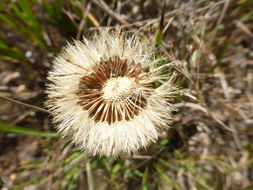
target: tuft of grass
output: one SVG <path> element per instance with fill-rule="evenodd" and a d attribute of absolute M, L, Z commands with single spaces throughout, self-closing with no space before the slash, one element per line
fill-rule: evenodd
<path fill-rule="evenodd" d="M 33 42 L 38 45 L 42 48 L 50 52 L 51 48 L 47 43 L 45 38 L 45 34 L 38 19 L 35 15 L 32 9 L 32 6 L 30 2 L 26 0 L 20 0 L 15 3 L 11 1 L 7 0 L 8 1 L 1 1 L 0 4 L 0 20 L 8 26 L 14 31 L 21 36 L 23 40 L 25 40 L 29 42 Z"/>

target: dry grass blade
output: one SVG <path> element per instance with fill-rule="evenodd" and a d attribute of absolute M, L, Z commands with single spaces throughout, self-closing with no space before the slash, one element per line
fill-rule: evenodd
<path fill-rule="evenodd" d="M 94 3 L 102 9 L 110 16 L 116 20 L 121 24 L 124 25 L 128 25 L 129 23 L 118 14 L 113 11 L 103 0 L 93 0 L 93 4 Z"/>
<path fill-rule="evenodd" d="M 51 112 L 47 110 L 37 106 L 29 104 L 16 100 L 12 98 L 0 95 L 0 98 L 14 103 L 24 106 L 29 107 L 29 108 L 44 112 L 45 113 L 51 114 Z"/>

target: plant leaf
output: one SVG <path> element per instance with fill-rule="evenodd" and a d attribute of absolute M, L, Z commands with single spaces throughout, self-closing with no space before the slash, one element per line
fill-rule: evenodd
<path fill-rule="evenodd" d="M 22 127 L 8 124 L 8 123 L 1 121 L 0 122 L 0 132 L 11 133 L 27 135 L 37 136 L 46 137 L 56 137 L 58 136 L 57 133 L 49 132 L 45 132 L 32 129 Z"/>

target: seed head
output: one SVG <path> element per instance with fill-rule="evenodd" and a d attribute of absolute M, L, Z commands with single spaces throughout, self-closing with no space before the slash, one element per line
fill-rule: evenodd
<path fill-rule="evenodd" d="M 69 44 L 64 48 L 59 56 L 54 59 L 53 63 L 53 67 L 48 76 L 49 83 L 46 91 L 48 98 L 46 104 L 52 113 L 54 122 L 59 132 L 68 138 L 82 149 L 93 155 L 119 156 L 133 153 L 143 148 L 147 148 L 150 144 L 156 141 L 160 132 L 168 129 L 171 119 L 171 111 L 175 109 L 168 101 L 177 89 L 173 86 L 175 75 L 167 73 L 169 64 L 162 58 L 156 59 L 154 53 L 154 47 L 147 41 L 142 39 L 136 34 L 128 36 L 122 33 L 121 34 L 105 31 L 96 35 L 92 40 L 74 41 L 74 44 Z M 159 83 L 159 87 L 155 87 L 154 82 Z M 163 74 L 165 70 L 167 74 Z"/>

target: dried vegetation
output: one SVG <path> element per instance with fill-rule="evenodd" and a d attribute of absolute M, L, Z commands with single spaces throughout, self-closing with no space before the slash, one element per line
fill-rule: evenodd
<path fill-rule="evenodd" d="M 179 190 L 184 189 L 197 190 L 249 190 L 253 188 L 253 82 L 253 0 L 248 0 L 167 0 L 165 7 L 163 1 L 153 0 L 136 0 L 132 1 L 114 0 L 110 1 L 96 0 L 91 1 L 49 0 L 21 0 L 17 1 L 3 0 L 0 4 L 0 113 L 0 134 L 0 188 L 32 190 L 37 189 L 106 189 L 146 189 Z M 173 128 L 161 136 L 158 143 L 149 148 L 148 152 L 144 151 L 136 155 L 118 160 L 109 158 L 87 158 L 84 152 L 78 152 L 75 147 L 65 144 L 64 140 L 57 138 L 49 116 L 43 109 L 37 110 L 37 107 L 43 107 L 45 96 L 43 92 L 46 81 L 46 73 L 50 69 L 52 56 L 71 38 L 80 39 L 82 35 L 88 35 L 103 28 L 120 29 L 130 32 L 138 31 L 144 34 L 157 45 L 157 54 L 165 55 L 169 61 L 181 60 L 174 67 L 180 74 L 181 86 L 188 96 L 179 95 L 175 103 L 180 110 L 174 114 Z"/>

